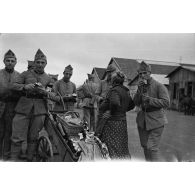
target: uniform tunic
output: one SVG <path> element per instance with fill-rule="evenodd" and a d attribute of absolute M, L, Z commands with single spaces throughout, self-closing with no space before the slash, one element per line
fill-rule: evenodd
<path fill-rule="evenodd" d="M 8 158 L 10 151 L 11 145 L 10 136 L 11 138 L 12 128 L 12 122 L 14 115 L 14 111 L 18 98 L 16 94 L 13 94 L 11 90 L 10 91 L 10 86 L 12 83 L 16 81 L 19 76 L 19 73 L 16 71 L 15 70 L 11 73 L 7 72 L 5 69 L 1 69 L 0 72 L 0 94 L 2 101 L 1 103 L 0 101 L 0 158 L 3 154 L 4 158 Z"/>
<path fill-rule="evenodd" d="M 170 102 L 168 91 L 164 85 L 151 78 L 148 82 L 145 95 L 149 96 L 149 100 L 145 104 L 142 100 L 142 94 L 140 94 L 138 89 L 138 91 L 134 97 L 134 101 L 135 105 L 140 107 L 141 111 L 138 112 L 136 120 L 140 139 L 140 142 L 144 150 L 145 157 L 147 161 L 159 161 L 159 155 L 158 153 L 161 136 L 163 132 L 164 128 L 164 125 L 168 122 L 165 113 L 164 109 L 168 107 Z"/>
<path fill-rule="evenodd" d="M 89 126 L 89 128 L 91 131 L 95 130 L 95 128 L 97 120 L 97 106 L 95 106 L 95 93 L 98 86 L 95 82 L 91 81 L 89 81 L 82 86 L 84 96 L 83 103 L 82 103 L 84 115 L 83 119 L 88 122 Z"/>
<path fill-rule="evenodd" d="M 76 93 L 76 85 L 72 82 L 71 81 L 67 82 L 66 82 L 62 79 L 54 83 L 53 90 L 54 92 L 58 94 L 59 93 L 63 98 L 63 96 L 72 95 L 74 93 Z M 65 106 L 65 110 L 70 111 L 74 110 L 74 103 L 72 102 L 64 102 Z M 59 111 L 63 111 L 63 105 L 59 103 L 56 103 L 54 107 L 54 110 Z"/>
<path fill-rule="evenodd" d="M 45 87 L 51 82 L 51 78 L 45 73 L 41 74 L 38 74 L 33 70 L 29 71 L 26 71 L 21 74 L 17 80 L 13 85 L 13 90 L 20 91 L 24 91 L 25 95 L 21 97 L 17 105 L 15 110 L 16 114 L 13 120 L 13 128 L 12 139 L 11 156 L 12 160 L 18 160 L 19 155 L 21 152 L 23 143 L 27 143 L 27 148 L 28 160 L 32 160 L 33 155 L 35 154 L 36 146 L 36 142 L 38 138 L 39 132 L 44 126 L 45 116 L 47 112 L 47 104 L 40 92 L 37 88 L 31 90 L 25 91 L 24 86 L 28 84 L 34 84 L 38 82 L 42 84 L 43 87 Z"/>

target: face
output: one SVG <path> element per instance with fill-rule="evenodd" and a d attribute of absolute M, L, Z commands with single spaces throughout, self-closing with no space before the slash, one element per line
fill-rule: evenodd
<path fill-rule="evenodd" d="M 35 64 L 34 69 L 38 71 L 43 71 L 47 63 L 46 60 L 42 59 L 37 59 L 36 61 L 35 59 Z"/>
<path fill-rule="evenodd" d="M 65 81 L 69 81 L 72 75 L 72 71 L 71 70 L 68 70 L 64 71 L 63 75 L 64 73 L 64 79 Z"/>
<path fill-rule="evenodd" d="M 149 80 L 150 78 L 151 73 L 147 71 L 140 71 L 139 74 L 139 78 L 143 80 Z"/>
<path fill-rule="evenodd" d="M 8 69 L 14 69 L 15 66 L 17 62 L 18 61 L 14 58 L 10 58 L 12 57 L 8 58 L 5 58 L 4 61 L 5 67 Z"/>

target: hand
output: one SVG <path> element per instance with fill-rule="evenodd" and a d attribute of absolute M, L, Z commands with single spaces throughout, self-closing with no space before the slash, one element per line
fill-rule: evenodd
<path fill-rule="evenodd" d="M 150 97 L 146 95 L 142 95 L 142 102 L 145 104 L 149 104 L 150 98 Z"/>
<path fill-rule="evenodd" d="M 34 84 L 28 84 L 24 86 L 25 91 L 26 90 L 30 90 L 34 88 Z"/>
<path fill-rule="evenodd" d="M 147 81 L 145 80 L 140 80 L 138 84 L 139 87 L 147 84 Z"/>
<path fill-rule="evenodd" d="M 47 96 L 49 92 L 44 89 L 45 88 L 39 87 L 41 88 L 37 88 L 39 94 L 46 96 Z"/>
<path fill-rule="evenodd" d="M 103 115 L 102 117 L 103 119 L 107 119 L 111 117 L 110 111 L 106 111 Z"/>

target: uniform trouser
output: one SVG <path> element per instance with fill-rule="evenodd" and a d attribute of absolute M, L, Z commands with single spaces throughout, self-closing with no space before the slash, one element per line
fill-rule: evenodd
<path fill-rule="evenodd" d="M 1 118 L 0 119 L 0 158 L 3 158 L 5 160 L 9 159 L 10 155 L 11 146 L 11 142 L 12 126 L 12 122 L 14 115 L 14 110 L 16 103 L 12 102 L 8 102 L 7 104 L 6 102 L 5 110 Z"/>
<path fill-rule="evenodd" d="M 22 150 L 22 144 L 26 142 L 27 142 L 27 157 L 30 162 L 32 160 L 34 155 L 36 152 L 36 146 L 39 134 L 39 131 L 43 128 L 45 119 L 45 115 L 41 115 L 33 116 L 34 115 L 28 116 L 20 114 L 16 114 L 13 120 L 12 130 L 13 128 L 12 134 L 11 141 L 12 139 L 11 152 L 11 159 L 16 161 L 19 160 L 19 157 Z"/>
<path fill-rule="evenodd" d="M 162 133 L 164 129 L 164 126 L 151 130 L 148 131 L 144 128 L 138 127 L 138 129 L 140 140 L 141 146 L 143 147 L 144 151 L 144 153 L 146 161 L 149 161 L 156 162 L 160 160 L 159 157 L 159 146 Z"/>
<path fill-rule="evenodd" d="M 95 124 L 94 117 L 94 109 L 93 108 L 83 107 L 83 115 L 84 113 L 83 119 L 88 123 L 89 129 L 90 131 L 94 131 L 95 129 L 94 128 Z"/>

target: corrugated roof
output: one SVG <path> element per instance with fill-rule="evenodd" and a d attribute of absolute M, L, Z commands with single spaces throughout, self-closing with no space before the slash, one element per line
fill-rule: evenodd
<path fill-rule="evenodd" d="M 106 70 L 106 68 L 101 68 L 95 67 L 93 71 L 92 70 L 92 74 L 94 70 L 96 71 L 98 76 L 101 81 Z"/>
<path fill-rule="evenodd" d="M 161 74 L 151 74 L 151 77 L 158 81 L 159 82 L 165 85 L 168 85 L 169 83 L 169 79 L 165 77 L 167 76 L 165 74 L 159 75 Z"/>
<path fill-rule="evenodd" d="M 183 68 L 184 69 L 195 72 L 195 65 L 191 64 L 186 64 L 182 63 L 181 66 L 180 66 L 176 68 L 166 76 L 169 77 L 179 70 Z"/>
<path fill-rule="evenodd" d="M 187 66 L 183 66 L 181 67 L 187 70 L 189 70 L 195 72 L 195 66 L 193 67 L 189 66 L 191 67 Z"/>
<path fill-rule="evenodd" d="M 159 74 L 166 75 L 173 71 L 175 68 L 176 67 L 180 65 L 178 63 L 166 62 L 168 63 L 164 62 L 156 63 L 160 61 L 140 60 L 130 59 L 118 58 L 114 57 L 110 62 L 111 63 L 113 59 L 116 62 L 127 77 L 129 80 L 133 80 L 137 75 L 137 70 L 141 61 L 144 61 L 150 64 L 151 65 L 152 73 L 153 74 Z"/>
<path fill-rule="evenodd" d="M 118 58 L 114 57 L 110 62 L 111 63 L 113 59 L 117 64 L 118 64 L 121 70 L 126 76 L 128 79 L 132 79 L 137 75 L 137 71 L 139 64 L 136 60 L 132 59 Z"/>
<path fill-rule="evenodd" d="M 151 65 L 153 64 L 156 65 L 160 65 L 175 66 L 180 66 L 180 64 L 176 62 L 168 62 L 164 61 L 150 60 L 138 59 L 136 60 L 140 63 L 143 61 Z"/>

